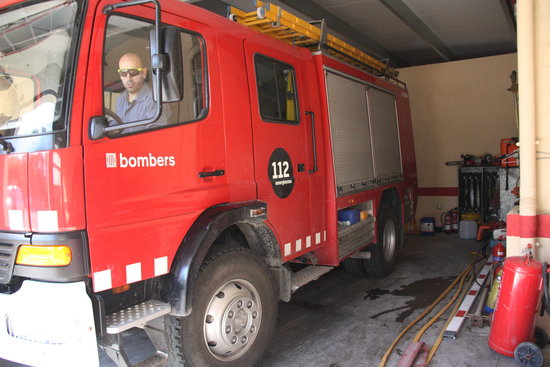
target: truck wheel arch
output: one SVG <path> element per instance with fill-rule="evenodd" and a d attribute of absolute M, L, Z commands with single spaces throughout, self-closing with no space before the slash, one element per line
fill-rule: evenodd
<path fill-rule="evenodd" d="M 252 212 L 263 208 L 265 213 L 266 203 L 258 201 L 250 201 L 239 203 L 229 203 L 214 206 L 205 210 L 193 224 L 183 240 L 174 258 L 171 269 L 171 277 L 168 292 L 168 300 L 172 307 L 172 315 L 181 317 L 191 314 L 193 288 L 201 266 L 208 253 L 223 233 L 228 230 L 237 230 L 243 235 L 246 242 L 244 246 L 249 248 L 264 259 L 270 268 L 280 266 L 280 258 L 279 249 L 274 235 L 265 223 L 266 215 L 252 216 Z M 277 284 L 277 278 L 273 277 L 274 283 Z"/>

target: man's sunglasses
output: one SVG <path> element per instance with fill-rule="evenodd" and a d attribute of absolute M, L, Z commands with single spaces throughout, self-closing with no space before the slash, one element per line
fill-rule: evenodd
<path fill-rule="evenodd" d="M 145 68 L 132 68 L 120 69 L 119 67 L 118 71 L 119 75 L 123 77 L 127 77 L 128 75 L 128 74 L 132 77 L 136 76 L 141 73 L 144 69 Z"/>

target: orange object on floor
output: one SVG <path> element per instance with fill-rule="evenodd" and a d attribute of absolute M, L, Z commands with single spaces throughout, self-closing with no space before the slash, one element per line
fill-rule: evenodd
<path fill-rule="evenodd" d="M 492 224 L 483 224 L 478 227 L 477 238 L 476 238 L 478 241 L 482 240 L 484 232 L 487 230 L 489 230 L 492 228 Z"/>

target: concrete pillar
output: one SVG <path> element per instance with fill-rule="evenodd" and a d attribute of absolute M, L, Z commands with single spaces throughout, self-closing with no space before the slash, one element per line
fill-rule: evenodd
<path fill-rule="evenodd" d="M 537 155 L 536 165 L 537 177 L 537 196 L 538 232 L 539 246 L 537 250 L 537 258 L 541 261 L 550 262 L 550 105 L 549 101 L 550 97 L 550 2 L 546 0 L 536 0 L 534 9 L 535 25 L 535 65 L 536 87 L 535 91 L 536 99 L 536 129 L 537 143 L 536 147 Z"/>
<path fill-rule="evenodd" d="M 550 261 L 550 106 L 547 102 L 550 92 L 550 2 L 543 0 L 521 0 L 517 5 L 518 43 L 519 118 L 520 122 L 520 207 L 513 210 L 508 217 L 508 256 L 518 256 L 529 243 L 535 247 L 535 256 L 540 261 Z"/>

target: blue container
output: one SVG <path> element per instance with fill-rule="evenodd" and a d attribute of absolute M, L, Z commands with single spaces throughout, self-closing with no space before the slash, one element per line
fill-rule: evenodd
<path fill-rule="evenodd" d="M 422 217 L 420 223 L 420 229 L 421 235 L 434 235 L 435 231 L 435 218 L 433 217 Z"/>
<path fill-rule="evenodd" d="M 352 225 L 360 221 L 360 210 L 358 209 L 343 209 L 338 212 L 338 220 L 340 224 L 351 225 Z"/>

